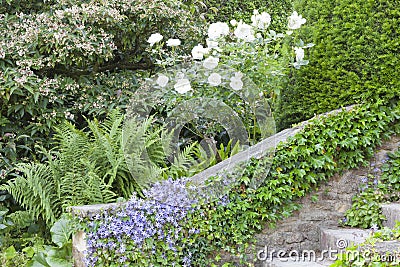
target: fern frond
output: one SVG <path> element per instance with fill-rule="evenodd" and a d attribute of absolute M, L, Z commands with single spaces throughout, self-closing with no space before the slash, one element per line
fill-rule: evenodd
<path fill-rule="evenodd" d="M 54 183 L 49 166 L 41 163 L 22 163 L 17 166 L 17 168 L 22 174 L 10 180 L 5 184 L 1 186 L 2 190 L 7 190 L 22 207 L 26 208 L 37 220 L 41 215 L 47 223 L 54 223 L 56 219 L 61 213 L 60 202 L 54 190 Z"/>

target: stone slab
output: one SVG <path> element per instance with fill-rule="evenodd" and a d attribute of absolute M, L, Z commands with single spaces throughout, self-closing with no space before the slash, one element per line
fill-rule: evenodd
<path fill-rule="evenodd" d="M 287 258 L 283 258 L 285 259 L 275 259 L 271 261 L 266 261 L 261 264 L 260 267 L 324 267 L 329 266 L 334 262 L 328 261 L 314 261 L 300 260 L 300 261 Z"/>
<path fill-rule="evenodd" d="M 388 219 L 384 222 L 384 226 L 391 228 L 394 228 L 396 224 L 396 222 L 400 222 L 400 203 L 391 203 L 389 204 L 385 204 L 381 206 L 382 208 L 382 212 L 384 216 Z"/>
<path fill-rule="evenodd" d="M 370 230 L 358 229 L 349 229 L 345 228 L 331 229 L 321 228 L 321 236 L 320 240 L 321 244 L 321 250 L 343 250 L 347 247 L 353 245 L 357 245 L 364 242 L 367 237 L 370 236 L 371 232 Z"/>

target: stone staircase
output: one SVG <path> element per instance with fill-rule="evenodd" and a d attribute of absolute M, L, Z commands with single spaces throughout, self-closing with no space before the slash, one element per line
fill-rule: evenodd
<path fill-rule="evenodd" d="M 366 239 L 366 238 L 372 234 L 373 230 L 369 230 L 353 228 L 326 228 L 320 227 L 320 236 L 319 249 L 314 256 L 314 254 L 307 254 L 305 250 L 297 254 L 294 251 L 290 252 L 289 257 L 277 258 L 279 257 L 270 257 L 257 266 L 261 267 L 317 267 L 330 266 L 336 260 L 339 253 L 344 252 L 346 247 L 363 243 Z M 387 219 L 383 225 L 392 229 L 400 219 L 400 203 L 392 203 L 382 205 L 382 210 Z M 400 241 L 383 241 L 375 244 L 376 251 L 383 255 L 387 252 L 393 254 L 400 251 Z"/>
<path fill-rule="evenodd" d="M 278 223 L 276 229 L 266 228 L 260 233 L 256 235 L 255 251 L 257 255 L 256 267 L 284 267 L 289 266 L 298 267 L 307 266 L 316 267 L 329 266 L 336 260 L 339 253 L 344 251 L 347 246 L 363 243 L 367 237 L 371 235 L 372 230 L 349 228 L 340 228 L 337 223 L 343 218 L 345 211 L 351 207 L 353 196 L 358 192 L 361 180 L 369 174 L 379 177 L 381 173 L 380 168 L 387 158 L 387 154 L 396 151 L 400 146 L 400 136 L 394 136 L 389 140 L 383 143 L 376 151 L 374 156 L 371 160 L 369 166 L 347 171 L 333 177 L 314 192 L 298 201 L 302 208 L 290 217 Z M 396 221 L 400 221 L 400 203 L 382 204 L 382 211 L 388 220 L 383 224 L 391 229 L 395 226 Z M 400 252 L 400 241 L 389 241 L 376 244 L 377 251 L 382 253 L 386 252 Z M 276 257 L 281 250 L 284 257 Z M 268 251 L 267 258 L 263 253 L 259 251 Z M 254 258 L 249 251 L 248 258 Z M 311 256 L 307 256 L 307 252 L 312 252 Z M 272 249 L 274 252 L 272 257 L 271 253 Z M 232 258 L 227 260 L 232 262 Z"/>

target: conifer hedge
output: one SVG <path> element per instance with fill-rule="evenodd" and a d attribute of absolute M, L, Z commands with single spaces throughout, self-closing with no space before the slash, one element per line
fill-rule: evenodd
<path fill-rule="evenodd" d="M 294 8 L 308 20 L 300 32 L 305 41 L 317 44 L 309 52 L 310 64 L 306 67 L 292 72 L 289 83 L 283 91 L 281 99 L 277 112 L 278 127 L 282 129 L 288 127 L 293 123 L 301 121 L 311 117 L 315 114 L 321 113 L 354 103 L 365 102 L 374 102 L 379 99 L 389 102 L 398 99 L 400 91 L 400 26 L 400 0 L 295 0 Z"/>

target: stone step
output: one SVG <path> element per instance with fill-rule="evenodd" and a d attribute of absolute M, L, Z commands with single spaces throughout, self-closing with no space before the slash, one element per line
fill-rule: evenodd
<path fill-rule="evenodd" d="M 321 228 L 321 236 L 320 240 L 321 250 L 326 251 L 333 251 L 337 250 L 342 251 L 347 247 L 352 245 L 356 245 L 364 242 L 367 237 L 371 234 L 371 230 L 357 229 L 339 228 L 335 229 L 331 229 Z"/>
<path fill-rule="evenodd" d="M 396 224 L 396 221 L 400 221 L 400 203 L 391 203 L 389 204 L 384 204 L 380 207 L 382 207 L 382 212 L 384 216 L 388 219 L 384 222 L 384 226 L 391 228 L 394 228 Z"/>
<path fill-rule="evenodd" d="M 310 260 L 309 259 L 299 260 L 292 259 L 288 258 L 281 258 L 279 259 L 274 259 L 271 261 L 266 261 L 259 267 L 324 267 L 329 266 L 334 262 L 325 260 L 321 261 L 318 261 L 318 258 Z"/>

